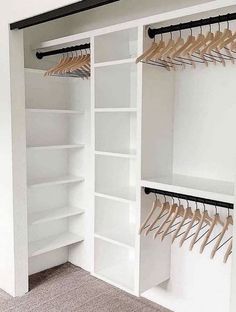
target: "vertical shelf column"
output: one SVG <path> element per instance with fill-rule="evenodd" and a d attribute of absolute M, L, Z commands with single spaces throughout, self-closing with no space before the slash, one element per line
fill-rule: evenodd
<path fill-rule="evenodd" d="M 138 126 L 137 118 L 138 114 L 137 99 L 137 67 L 135 63 L 137 52 L 138 29 L 135 28 L 99 36 L 94 38 L 94 68 L 92 74 L 92 93 L 94 128 L 94 161 L 95 169 L 94 192 L 94 258 L 93 275 L 130 293 L 137 294 L 136 279 L 136 267 L 138 260 L 136 256 L 137 204 L 137 188 L 139 176 L 137 166 L 138 161 L 137 142 L 138 138 L 137 131 Z"/>

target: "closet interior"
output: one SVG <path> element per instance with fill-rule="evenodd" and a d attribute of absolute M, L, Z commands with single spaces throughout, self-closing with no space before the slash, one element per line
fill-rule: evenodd
<path fill-rule="evenodd" d="M 234 119 L 236 108 L 234 101 L 234 81 L 236 52 L 235 19 L 236 6 L 224 7 L 223 2 L 217 6 L 210 3 L 165 13 L 152 17 L 41 43 L 32 50 L 41 63 L 50 58 L 52 64 L 45 62 L 43 70 L 25 68 L 28 199 L 29 275 L 68 261 L 91 272 L 94 276 L 135 295 L 142 295 L 174 311 L 205 311 L 230 311 L 233 217 L 235 177 L 236 167 L 235 161 L 236 149 L 232 137 L 236 130 Z M 213 304 L 209 298 L 217 293 L 218 302 Z M 196 297 L 200 292 L 203 298 L 201 303 Z M 189 241 L 180 246 L 183 237 Z M 218 240 L 225 226 L 225 234 Z M 213 249 L 217 250 L 212 258 Z"/>
<path fill-rule="evenodd" d="M 71 259 L 75 263 L 80 263 L 79 254 L 85 252 L 84 235 L 84 214 L 88 206 L 88 184 L 87 180 L 89 168 L 88 161 L 89 157 L 90 137 L 90 79 L 81 79 L 75 74 L 64 77 L 64 73 L 49 73 L 42 70 L 32 69 L 25 69 L 26 93 L 26 112 L 27 166 L 28 192 L 29 254 L 29 272 L 33 273 L 48 267 L 56 265 Z M 37 56 L 42 59 L 45 55 L 41 55 Z"/>

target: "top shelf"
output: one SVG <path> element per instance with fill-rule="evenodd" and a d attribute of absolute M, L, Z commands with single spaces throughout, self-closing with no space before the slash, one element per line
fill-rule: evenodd
<path fill-rule="evenodd" d="M 192 196 L 205 198 L 234 204 L 235 199 L 234 194 L 234 183 L 226 181 L 213 180 L 209 179 L 179 175 L 173 175 L 173 176 L 154 178 L 141 181 L 141 186 L 151 188 L 157 189 L 184 194 Z"/>

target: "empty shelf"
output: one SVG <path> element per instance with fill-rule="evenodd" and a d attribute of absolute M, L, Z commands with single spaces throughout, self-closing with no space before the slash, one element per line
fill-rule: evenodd
<path fill-rule="evenodd" d="M 45 253 L 61 248 L 67 246 L 83 241 L 83 238 L 75 234 L 71 233 L 67 232 L 69 233 L 64 233 L 46 238 L 38 241 L 31 242 L 29 245 L 29 257 L 32 257 Z"/>
<path fill-rule="evenodd" d="M 126 59 L 116 60 L 114 61 L 100 62 L 94 64 L 94 66 L 95 68 L 100 67 L 111 66 L 125 64 L 134 63 L 136 62 L 136 58 L 128 58 Z"/>
<path fill-rule="evenodd" d="M 128 113 L 137 112 L 137 108 L 125 107 L 126 108 L 120 107 L 122 108 L 116 107 L 118 108 L 96 108 L 95 111 L 97 113 L 113 113 L 126 112 Z"/>
<path fill-rule="evenodd" d="M 64 184 L 80 182 L 84 181 L 84 179 L 83 177 L 67 176 L 62 176 L 64 177 L 53 178 L 43 179 L 39 179 L 34 181 L 30 181 L 28 184 L 28 186 L 29 188 L 45 186 L 50 185 Z"/>
<path fill-rule="evenodd" d="M 100 270 L 96 271 L 94 275 L 103 280 L 126 291 L 131 292 L 135 291 L 134 290 L 134 262 L 128 260 L 124 263 L 120 263 L 115 265 L 111 265 L 110 267 Z"/>
<path fill-rule="evenodd" d="M 123 233 L 120 229 L 120 231 L 112 231 L 108 233 L 102 233 L 96 232 L 94 237 L 108 242 L 122 247 L 129 248 L 134 248 L 134 235 L 133 235 L 127 231 L 123 231 Z"/>
<path fill-rule="evenodd" d="M 48 145 L 44 146 L 27 146 L 27 149 L 30 150 L 54 150 L 65 149 L 69 149 L 84 148 L 85 145 L 83 144 L 70 144 L 66 145 L 52 145 L 46 146 Z"/>
<path fill-rule="evenodd" d="M 136 156 L 135 151 L 131 151 L 126 153 L 127 152 L 122 153 L 124 152 L 113 152 L 99 151 L 95 151 L 95 155 L 108 156 L 114 157 L 127 158 L 136 158 Z"/>
<path fill-rule="evenodd" d="M 29 217 L 29 224 L 33 225 L 42 223 L 50 221 L 57 220 L 82 214 L 84 213 L 84 210 L 78 208 L 70 207 L 62 207 L 64 208 L 53 209 L 36 212 L 30 214 Z"/>
<path fill-rule="evenodd" d="M 95 196 L 101 197 L 118 201 L 126 203 L 131 203 L 135 202 L 136 198 L 135 193 L 135 189 L 131 188 L 127 189 L 129 190 L 118 190 L 118 189 L 114 192 L 108 190 L 104 191 L 95 192 Z"/>
<path fill-rule="evenodd" d="M 30 108 L 26 108 L 26 111 L 32 113 L 48 113 L 53 114 L 51 113 L 56 114 L 82 114 L 85 112 L 78 110 L 62 109 L 38 109 Z"/>
<path fill-rule="evenodd" d="M 141 186 L 151 188 L 169 191 L 199 197 L 210 199 L 223 202 L 234 203 L 235 198 L 234 197 L 234 183 L 226 181 L 213 180 L 209 179 L 180 175 L 175 175 L 167 177 L 162 177 L 153 179 L 141 180 Z"/>

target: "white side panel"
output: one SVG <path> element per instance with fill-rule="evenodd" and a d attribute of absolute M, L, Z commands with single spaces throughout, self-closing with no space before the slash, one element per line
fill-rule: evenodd
<path fill-rule="evenodd" d="M 12 82 L 11 89 L 11 104 L 12 148 L 12 162 L 13 192 L 13 219 L 14 229 L 13 233 L 14 239 L 14 282 L 11 287 L 14 289 L 11 293 L 15 296 L 23 295 L 28 289 L 28 266 L 27 255 L 28 251 L 27 240 L 27 204 L 26 171 L 26 146 L 25 123 L 25 96 L 24 92 L 25 88 L 23 76 L 24 72 L 23 47 L 23 33 L 21 32 L 10 34 L 10 55 L 12 60 L 11 65 L 11 78 Z M 1 235 L 10 247 L 11 242 L 7 240 L 4 234 Z M 10 208 L 2 202 L 2 209 Z M 10 272 L 6 269 L 5 271 L 10 277 Z M 7 252 L 8 246 L 3 252 L 3 254 Z M 9 227 L 6 231 L 10 231 Z M 11 259 L 9 259 L 9 263 L 11 263 Z"/>
<path fill-rule="evenodd" d="M 163 175 L 169 175 L 172 171 L 173 138 L 173 115 L 174 93 L 174 74 L 166 71 L 167 70 L 154 66 L 144 65 L 143 70 L 143 97 L 142 120 L 142 178 L 147 178 Z"/>
<path fill-rule="evenodd" d="M 140 294 L 153 287 L 162 283 L 170 278 L 171 258 L 171 239 L 169 235 L 162 243 L 159 237 L 154 240 L 153 235 L 154 231 L 146 237 L 142 234 L 141 238 L 140 257 Z M 153 201 L 155 197 L 151 195 L 147 196 L 142 191 L 141 223 L 143 223 L 150 210 Z"/>

